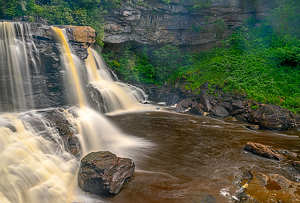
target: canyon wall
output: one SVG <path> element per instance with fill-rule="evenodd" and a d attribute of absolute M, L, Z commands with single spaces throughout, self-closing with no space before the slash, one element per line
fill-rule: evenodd
<path fill-rule="evenodd" d="M 120 8 L 109 10 L 106 16 L 105 34 L 104 41 L 107 48 L 117 50 L 124 43 L 129 42 L 134 45 L 138 45 L 145 44 L 159 46 L 166 44 L 180 45 L 182 47 L 186 47 L 193 51 L 205 50 L 209 50 L 221 40 L 229 36 L 236 28 L 242 24 L 245 19 L 252 17 L 259 20 L 268 15 L 268 12 L 275 2 L 264 1 L 242 0 L 213 0 L 209 7 L 199 10 L 192 9 L 195 4 L 193 0 L 188 0 L 184 1 L 178 0 L 173 0 L 169 5 L 160 0 L 133 0 L 123 2 Z"/>

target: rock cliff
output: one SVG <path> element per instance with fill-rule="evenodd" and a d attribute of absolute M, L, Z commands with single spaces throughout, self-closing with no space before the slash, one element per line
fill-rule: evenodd
<path fill-rule="evenodd" d="M 229 36 L 237 27 L 241 25 L 244 20 L 250 17 L 257 19 L 261 19 L 268 15 L 268 10 L 273 6 L 269 2 L 265 0 L 258 3 L 253 3 L 256 1 L 248 0 L 213 0 L 211 4 L 208 8 L 196 11 L 193 7 L 195 5 L 193 0 L 179 1 L 181 0 L 172 0 L 171 4 L 166 4 L 161 0 L 130 0 L 122 3 L 119 9 L 109 10 L 106 16 L 105 34 L 104 41 L 108 46 L 127 42 L 134 42 L 140 44 L 158 45 L 170 43 L 176 45 L 187 46 L 190 48 L 194 47 L 197 50 L 209 50 L 219 41 L 224 38 Z"/>

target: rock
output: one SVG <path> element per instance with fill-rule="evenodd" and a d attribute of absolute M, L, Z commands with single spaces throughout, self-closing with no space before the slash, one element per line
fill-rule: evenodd
<path fill-rule="evenodd" d="M 207 112 L 209 112 L 213 109 L 212 108 L 211 104 L 207 96 L 203 94 L 202 94 L 200 98 L 200 102 L 203 106 L 203 110 Z"/>
<path fill-rule="evenodd" d="M 220 117 L 225 117 L 229 115 L 229 113 L 225 108 L 221 106 L 218 106 L 212 110 L 213 114 L 214 115 Z"/>
<path fill-rule="evenodd" d="M 253 111 L 252 111 L 250 115 L 250 119 L 256 124 L 263 128 L 269 129 L 272 130 L 284 130 L 297 127 L 296 126 L 296 118 L 295 114 L 290 111 L 289 110 L 279 106 L 275 105 L 265 105 L 259 107 Z"/>
<path fill-rule="evenodd" d="M 200 104 L 196 105 L 197 106 L 191 108 L 189 111 L 191 113 L 197 115 L 204 116 L 205 114 L 206 113 L 202 110 L 201 106 L 203 105 Z"/>
<path fill-rule="evenodd" d="M 265 158 L 274 159 L 280 161 L 286 159 L 274 149 L 270 147 L 268 147 L 259 143 L 248 142 L 244 147 L 243 150 Z"/>
<path fill-rule="evenodd" d="M 280 153 L 286 156 L 293 158 L 297 158 L 298 154 L 297 156 L 297 153 L 286 150 L 278 150 Z"/>
<path fill-rule="evenodd" d="M 247 110 L 245 109 L 236 109 L 231 112 L 229 113 L 232 115 L 242 114 Z"/>
<path fill-rule="evenodd" d="M 292 164 L 293 167 L 299 172 L 300 172 L 300 161 L 294 161 Z"/>
<path fill-rule="evenodd" d="M 82 151 L 79 139 L 77 135 L 74 135 L 68 139 L 68 147 L 71 154 L 78 158 L 82 156 Z"/>
<path fill-rule="evenodd" d="M 241 115 L 235 115 L 235 118 L 240 121 L 246 122 L 248 120 L 245 118 Z"/>
<path fill-rule="evenodd" d="M 243 109 L 244 108 L 243 103 L 241 100 L 234 100 L 233 99 L 232 104 L 233 109 Z"/>
<path fill-rule="evenodd" d="M 223 106 L 226 110 L 230 112 L 231 110 L 232 112 L 233 108 L 231 104 L 232 103 L 226 102 L 222 102 L 218 103 L 218 106 Z"/>
<path fill-rule="evenodd" d="M 277 174 L 265 174 L 260 172 L 254 171 L 249 171 L 252 177 L 244 191 L 245 196 L 243 200 L 238 202 L 246 202 L 250 203 L 259 202 L 278 202 L 291 203 L 295 203 L 299 202 L 300 196 L 299 187 L 300 189 L 300 183 L 294 182 L 289 180 L 284 177 Z"/>
<path fill-rule="evenodd" d="M 66 140 L 70 138 L 71 138 L 74 133 L 74 127 L 71 120 L 69 119 L 67 114 L 63 108 L 57 108 L 55 109 L 49 110 L 42 113 L 43 116 L 52 123 L 53 123 L 54 127 L 58 130 L 60 136 L 64 138 Z"/>
<path fill-rule="evenodd" d="M 178 103 L 177 104 L 175 110 L 177 112 L 181 112 L 185 111 L 188 107 L 192 106 L 192 100 L 190 98 L 186 98 L 188 99 L 185 99 L 181 101 Z"/>
<path fill-rule="evenodd" d="M 118 9 L 109 9 L 107 15 L 105 15 L 104 38 L 103 40 L 105 44 L 115 44 L 118 46 L 127 42 L 133 42 L 133 44 L 145 44 L 154 45 L 171 44 L 184 46 L 193 50 L 199 50 L 204 51 L 209 50 L 215 46 L 218 41 L 231 35 L 236 28 L 240 26 L 243 22 L 255 13 L 255 19 L 261 19 L 261 16 L 266 16 L 267 12 L 270 8 L 270 3 L 261 3 L 256 7 L 242 0 L 236 0 L 232 4 L 232 0 L 212 1 L 211 6 L 196 13 L 192 8 L 196 4 L 192 1 L 172 1 L 168 4 L 158 1 L 133 1 L 123 1 Z M 225 29 L 220 33 L 214 24 L 221 19 L 224 21 Z"/>
<path fill-rule="evenodd" d="M 114 154 L 107 151 L 91 152 L 81 160 L 81 165 L 78 174 L 78 184 L 81 189 L 86 192 L 90 192 L 98 195 L 102 195 L 106 196 L 118 194 L 122 186 L 126 180 L 132 176 L 135 168 L 134 162 L 130 159 L 126 158 L 119 158 Z"/>
<path fill-rule="evenodd" d="M 192 102 L 190 98 L 188 98 L 183 100 L 180 102 L 180 103 L 182 107 L 187 108 L 191 106 L 192 104 Z"/>
<path fill-rule="evenodd" d="M 259 125 L 245 125 L 246 128 L 253 130 L 258 130 L 259 129 Z"/>

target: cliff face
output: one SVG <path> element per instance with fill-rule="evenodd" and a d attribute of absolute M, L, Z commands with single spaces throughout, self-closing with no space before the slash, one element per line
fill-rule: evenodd
<path fill-rule="evenodd" d="M 255 3 L 251 0 L 213 0 L 211 5 L 208 8 L 197 11 L 193 10 L 194 3 L 193 0 L 179 1 L 181 0 L 174 0 L 169 4 L 162 3 L 162 0 L 133 0 L 122 3 L 121 8 L 108 11 L 106 19 L 104 43 L 109 44 L 118 44 L 126 42 L 133 42 L 141 44 L 158 45 L 170 43 L 176 45 L 195 47 L 199 50 L 209 50 L 219 41 L 224 38 L 229 36 L 237 27 L 241 25 L 244 20 L 250 17 L 261 19 L 269 14 L 268 12 L 272 5 L 266 1 Z"/>

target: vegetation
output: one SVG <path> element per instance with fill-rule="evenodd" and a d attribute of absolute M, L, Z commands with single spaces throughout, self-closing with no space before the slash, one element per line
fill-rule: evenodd
<path fill-rule="evenodd" d="M 77 0 L 75 1 L 67 0 L 5 0 L 0 0 L 0 19 L 17 19 L 22 17 L 26 17 L 30 21 L 36 21 L 41 18 L 49 24 L 69 24 L 83 26 L 91 26 L 96 30 L 98 34 L 96 39 L 99 44 L 102 44 L 103 30 L 103 26 L 104 20 L 103 16 L 106 12 L 105 9 L 116 7 L 120 7 L 121 0 Z"/>
<path fill-rule="evenodd" d="M 120 75 L 122 79 L 138 82 L 162 84 L 166 81 L 173 84 L 179 78 L 186 78 L 186 89 L 190 89 L 194 91 L 198 91 L 201 84 L 208 81 L 210 85 L 216 84 L 221 85 L 225 91 L 233 91 L 246 92 L 249 97 L 261 102 L 277 104 L 290 109 L 296 112 L 300 112 L 300 3 L 294 0 L 276 0 L 278 6 L 272 11 L 269 17 L 260 22 L 250 18 L 226 40 L 222 41 L 222 47 L 217 47 L 210 51 L 191 54 L 186 53 L 175 46 L 170 45 L 166 45 L 155 51 L 145 51 L 141 53 L 136 53 L 132 51 L 127 47 L 128 54 L 124 54 L 120 56 L 106 54 L 105 57 L 111 67 Z M 224 21 L 218 20 L 215 24 L 214 28 L 218 38 L 226 27 Z"/>
<path fill-rule="evenodd" d="M 261 102 L 279 104 L 296 112 L 300 112 L 300 2 L 295 0 L 275 0 L 276 7 L 267 18 L 260 22 L 250 18 L 226 40 L 222 41 L 222 45 L 208 52 L 189 54 L 175 46 L 166 45 L 157 50 L 149 50 L 145 46 L 143 51 L 133 51 L 128 44 L 120 56 L 111 52 L 104 54 L 105 59 L 112 68 L 117 72 L 121 79 L 134 82 L 161 84 L 166 82 L 172 83 L 179 78 L 186 78 L 185 88 L 198 92 L 200 85 L 207 81 L 210 85 L 217 84 L 222 86 L 224 90 L 246 92 L 252 98 Z M 89 25 L 97 30 L 98 36 L 97 42 L 101 44 L 105 10 L 111 8 L 119 8 L 122 0 L 0 0 L 0 18 L 9 19 L 16 19 L 25 17 L 31 21 L 35 21 L 41 18 L 51 24 Z M 216 21 L 213 29 L 217 38 L 221 38 L 226 26 L 225 22 L 221 19 Z M 212 0 L 193 0 L 195 4 L 193 9 L 199 11 L 208 7 L 212 4 Z M 191 30 L 199 33 L 203 28 L 192 25 Z M 165 4 L 170 4 L 173 0 L 162 0 Z M 251 0 L 255 5 L 260 0 Z"/>

